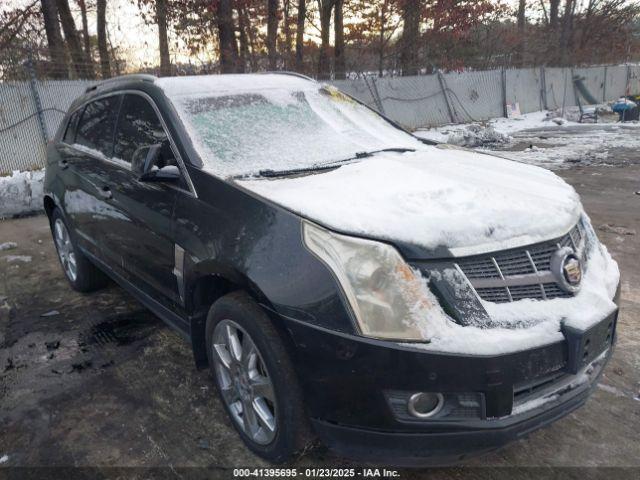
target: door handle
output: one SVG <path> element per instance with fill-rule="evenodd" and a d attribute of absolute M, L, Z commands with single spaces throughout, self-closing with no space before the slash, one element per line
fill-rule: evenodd
<path fill-rule="evenodd" d="M 99 194 L 104 198 L 107 199 L 111 199 L 113 196 L 111 189 L 110 190 L 109 186 L 104 186 L 99 190 Z"/>
<path fill-rule="evenodd" d="M 58 164 L 61 169 L 65 169 L 68 168 L 69 164 L 67 160 L 65 159 L 58 161 Z"/>

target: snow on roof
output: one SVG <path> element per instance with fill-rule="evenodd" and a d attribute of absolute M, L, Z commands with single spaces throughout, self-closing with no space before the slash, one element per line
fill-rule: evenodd
<path fill-rule="evenodd" d="M 268 74 L 238 74 L 206 75 L 158 78 L 155 83 L 164 90 L 165 94 L 170 97 L 175 97 L 187 95 L 216 94 L 227 91 L 259 91 L 271 89 L 304 90 L 317 85 L 315 81 L 296 74 Z"/>

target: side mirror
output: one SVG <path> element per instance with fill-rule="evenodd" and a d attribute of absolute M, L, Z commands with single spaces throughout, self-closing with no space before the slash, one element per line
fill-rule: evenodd
<path fill-rule="evenodd" d="M 142 182 L 171 182 L 178 181 L 180 177 L 179 169 L 175 166 L 166 166 L 162 168 L 158 168 L 162 146 L 161 144 L 154 144 L 140 147 L 135 151 L 132 160 L 132 169 L 138 176 L 138 180 Z"/>
<path fill-rule="evenodd" d="M 173 165 L 169 165 L 159 169 L 155 168 L 148 172 L 143 174 L 139 179 L 139 181 L 144 182 L 175 182 L 179 181 L 181 177 L 180 172 L 177 166 Z"/>
<path fill-rule="evenodd" d="M 158 162 L 160 156 L 161 148 L 161 144 L 154 144 L 152 145 L 148 145 L 142 146 L 136 149 L 132 157 L 131 167 L 133 172 L 137 174 L 140 177 L 152 170 L 153 166 Z"/>

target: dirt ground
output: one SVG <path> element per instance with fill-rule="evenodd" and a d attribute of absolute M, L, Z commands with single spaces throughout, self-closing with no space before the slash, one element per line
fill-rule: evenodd
<path fill-rule="evenodd" d="M 216 397 L 208 371 L 196 371 L 188 344 L 116 285 L 92 295 L 74 293 L 67 284 L 57 260 L 45 216 L 0 221 L 0 243 L 15 242 L 17 246 L 0 253 L 0 479 L 15 466 L 163 467 L 158 472 L 188 478 L 197 472 L 183 467 L 208 467 L 209 477 L 231 477 L 233 467 L 269 466 L 245 449 Z M 626 162 L 620 167 L 587 166 L 559 172 L 578 190 L 602 241 L 608 246 L 622 271 L 622 300 L 617 349 L 596 391 L 585 407 L 552 425 L 493 454 L 470 461 L 466 466 L 447 469 L 401 471 L 401 478 L 437 477 L 442 478 L 494 478 L 500 474 L 537 479 L 551 467 L 583 467 L 579 470 L 561 470 L 574 478 L 593 478 L 584 467 L 635 467 L 631 470 L 612 470 L 606 475 L 640 473 L 640 199 L 640 166 Z M 348 466 L 352 464 L 319 447 L 296 459 L 290 466 Z"/>

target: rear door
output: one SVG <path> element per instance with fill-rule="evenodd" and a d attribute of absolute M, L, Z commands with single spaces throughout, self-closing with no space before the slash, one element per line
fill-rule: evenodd
<path fill-rule="evenodd" d="M 65 136 L 68 153 L 66 168 L 73 171 L 75 178 L 75 184 L 67 185 L 63 201 L 66 212 L 71 218 L 82 245 L 94 255 L 110 263 L 119 259 L 118 253 L 109 250 L 102 232 L 110 228 L 116 228 L 124 219 L 122 214 L 112 205 L 108 188 L 111 174 L 111 166 L 105 160 L 112 156 L 115 124 L 123 95 L 115 94 L 93 100 L 75 112 L 77 119 L 75 131 L 68 131 Z"/>

